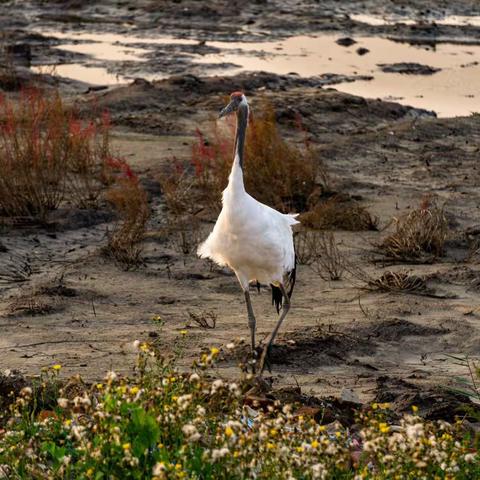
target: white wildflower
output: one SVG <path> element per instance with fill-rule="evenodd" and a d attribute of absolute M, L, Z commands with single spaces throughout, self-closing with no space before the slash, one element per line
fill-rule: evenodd
<path fill-rule="evenodd" d="M 212 395 L 216 393 L 219 389 L 223 387 L 224 383 L 221 379 L 216 379 L 212 384 L 211 393 Z"/>
<path fill-rule="evenodd" d="M 106 381 L 112 382 L 116 380 L 117 378 L 117 374 L 113 371 L 109 371 L 105 377 Z"/>
<path fill-rule="evenodd" d="M 64 409 L 68 408 L 69 402 L 69 400 L 65 398 L 58 398 L 57 401 L 58 405 L 62 408 Z"/>
<path fill-rule="evenodd" d="M 464 456 L 464 458 L 465 462 L 469 463 L 473 463 L 475 461 L 476 455 L 472 453 L 469 453 Z"/>
<path fill-rule="evenodd" d="M 74 425 L 71 430 L 72 434 L 77 440 L 81 440 L 83 437 L 85 433 L 85 427 L 81 425 Z"/>
<path fill-rule="evenodd" d="M 159 462 L 155 464 L 152 470 L 153 477 L 154 476 L 160 476 L 166 470 L 165 463 L 163 462 Z"/>
<path fill-rule="evenodd" d="M 424 432 L 424 427 L 422 423 L 415 423 L 417 424 L 409 425 L 406 427 L 406 431 L 407 437 L 413 440 L 416 440 L 422 436 Z"/>
<path fill-rule="evenodd" d="M 182 427 L 182 431 L 185 435 L 187 437 L 187 441 L 192 442 L 199 440 L 201 436 L 197 429 L 194 425 L 190 424 L 187 424 Z"/>
<path fill-rule="evenodd" d="M 178 405 L 179 405 L 181 410 L 185 410 L 191 402 L 192 398 L 192 394 L 187 394 L 180 396 L 177 400 Z"/>
<path fill-rule="evenodd" d="M 326 478 L 327 474 L 327 470 L 326 470 L 324 465 L 320 463 L 319 463 L 312 466 L 312 475 L 314 479 L 320 479 L 322 480 Z"/>
<path fill-rule="evenodd" d="M 189 381 L 193 383 L 194 382 L 198 382 L 200 380 L 200 376 L 196 373 L 192 373 L 189 378 Z"/>
<path fill-rule="evenodd" d="M 229 449 L 225 447 L 224 447 L 220 449 L 213 449 L 212 452 L 212 460 L 215 461 L 224 457 L 229 454 Z"/>
<path fill-rule="evenodd" d="M 21 389 L 20 394 L 20 395 L 24 397 L 28 397 L 32 395 L 32 389 L 29 387 L 25 387 Z"/>

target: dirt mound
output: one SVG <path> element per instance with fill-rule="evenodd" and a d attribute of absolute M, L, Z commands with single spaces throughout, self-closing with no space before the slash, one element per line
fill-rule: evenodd
<path fill-rule="evenodd" d="M 387 402 L 391 404 L 393 410 L 398 413 L 410 413 L 412 410 L 412 406 L 418 407 L 418 411 L 421 416 L 429 420 L 443 420 L 451 422 L 455 421 L 456 417 L 468 414 L 471 402 L 467 397 L 440 387 L 432 387 L 418 386 L 401 379 L 387 376 L 381 376 L 377 378 L 377 385 L 375 401 L 381 403 Z"/>
<path fill-rule="evenodd" d="M 448 334 L 450 330 L 443 328 L 432 327 L 413 323 L 404 319 L 397 319 L 386 320 L 379 323 L 370 325 L 364 328 L 357 329 L 357 334 L 369 340 L 374 339 L 380 342 L 385 342 L 398 341 L 407 336 L 426 336 Z"/>
<path fill-rule="evenodd" d="M 312 367 L 352 364 L 358 359 L 351 360 L 356 356 L 374 355 L 381 344 L 396 343 L 409 336 L 425 337 L 448 334 L 450 329 L 423 325 L 396 318 L 361 326 L 336 326 L 334 331 L 324 327 L 314 327 L 281 336 L 281 340 L 273 346 L 270 357 L 270 365 L 278 365 Z M 236 359 L 243 359 L 248 356 L 249 348 L 245 346 L 234 354 Z"/>

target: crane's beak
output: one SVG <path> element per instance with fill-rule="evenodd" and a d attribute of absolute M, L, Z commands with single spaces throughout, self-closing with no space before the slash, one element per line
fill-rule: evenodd
<path fill-rule="evenodd" d="M 220 111 L 218 119 L 219 118 L 221 118 L 235 111 L 237 107 L 236 103 L 233 101 L 231 101 L 227 106 Z"/>

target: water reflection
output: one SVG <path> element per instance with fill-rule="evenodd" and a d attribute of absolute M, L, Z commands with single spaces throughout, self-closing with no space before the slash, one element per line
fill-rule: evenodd
<path fill-rule="evenodd" d="M 266 71 L 279 74 L 296 73 L 302 76 L 313 76 L 328 73 L 351 75 L 373 75 L 374 80 L 340 84 L 335 87 L 342 91 L 366 97 L 381 98 L 394 98 L 401 103 L 436 111 L 439 116 L 467 115 L 474 111 L 480 111 L 480 46 L 469 46 L 454 44 L 440 44 L 435 47 L 419 47 L 375 37 L 356 37 L 356 43 L 349 47 L 340 46 L 335 41 L 338 37 L 329 33 L 315 36 L 295 36 L 282 41 L 233 43 L 229 42 L 207 42 L 208 46 L 219 48 L 221 52 L 202 55 L 193 53 L 192 60 L 197 64 L 219 65 L 218 69 L 208 68 L 208 74 L 235 74 L 241 71 Z M 163 45 L 196 45 L 198 41 L 166 37 L 158 38 L 135 37 L 131 35 L 51 32 L 42 32 L 66 41 L 57 48 L 88 55 L 92 59 L 85 64 L 56 65 L 56 74 L 94 84 L 115 84 L 128 80 L 110 73 L 104 67 L 104 61 L 131 61 L 140 63 L 146 61 L 145 55 Z M 384 73 L 377 67 L 380 63 L 415 62 L 443 69 L 439 72 L 426 76 Z M 146 69 L 145 74 L 136 74 L 149 80 L 164 79 L 165 75 L 152 73 Z M 227 69 L 223 66 L 227 62 L 241 67 Z M 363 55 L 356 53 L 360 46 L 369 52 Z"/>

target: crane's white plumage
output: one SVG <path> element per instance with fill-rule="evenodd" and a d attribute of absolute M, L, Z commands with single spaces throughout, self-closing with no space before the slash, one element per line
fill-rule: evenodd
<path fill-rule="evenodd" d="M 239 157 L 235 156 L 234 164 L 229 179 L 229 183 L 223 193 L 223 207 L 213 230 L 207 239 L 198 249 L 198 254 L 202 257 L 211 259 L 220 265 L 226 265 L 234 271 L 243 289 L 247 289 L 249 282 L 254 281 L 264 284 L 279 284 L 283 282 L 285 274 L 291 272 L 295 265 L 295 256 L 292 231 L 292 225 L 299 223 L 293 215 L 281 213 L 251 197 L 245 190 L 243 180 L 243 173 L 239 163 Z"/>
<path fill-rule="evenodd" d="M 249 294 L 249 282 L 254 281 L 259 283 L 272 285 L 272 301 L 278 309 L 282 306 L 282 313 L 269 339 L 260 359 L 260 374 L 263 370 L 265 359 L 278 330 L 288 311 L 295 278 L 295 256 L 292 226 L 298 223 L 294 215 L 281 213 L 251 197 L 245 190 L 243 178 L 243 155 L 249 112 L 246 97 L 240 92 L 236 92 L 231 95 L 231 103 L 221 111 L 220 117 L 236 110 L 237 114 L 237 128 L 235 142 L 234 158 L 228 184 L 223 193 L 222 209 L 213 230 L 207 239 L 198 248 L 199 257 L 211 259 L 220 265 L 230 267 L 235 273 L 245 294 L 252 341 L 252 351 L 255 351 L 255 334 L 256 322 Z"/>

